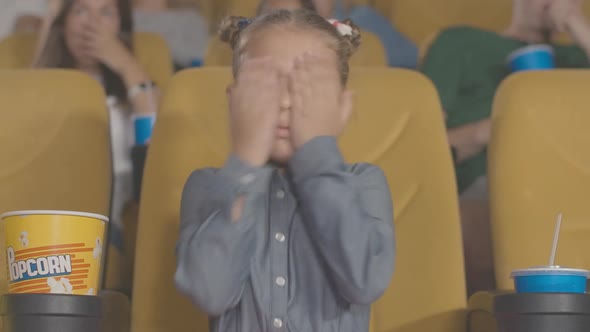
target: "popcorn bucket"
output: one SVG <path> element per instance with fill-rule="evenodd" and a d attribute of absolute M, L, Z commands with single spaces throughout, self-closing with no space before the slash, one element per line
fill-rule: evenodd
<path fill-rule="evenodd" d="M 14 294 L 21 293 L 42 293 L 88 295 L 96 295 L 99 289 L 101 281 L 102 256 L 105 235 L 108 218 L 101 215 L 87 213 L 63 211 L 18 211 L 4 214 L 0 218 L 4 224 L 6 261 L 8 274 L 8 293 Z"/>

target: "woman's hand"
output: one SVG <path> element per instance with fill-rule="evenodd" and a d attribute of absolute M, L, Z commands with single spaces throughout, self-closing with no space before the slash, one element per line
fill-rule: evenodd
<path fill-rule="evenodd" d="M 130 49 L 125 45 L 119 37 L 118 31 L 113 30 L 113 25 L 103 21 L 99 21 L 95 25 L 87 24 L 78 39 L 85 54 L 106 66 L 121 77 L 128 89 L 137 84 L 149 81 L 149 77 Z"/>
<path fill-rule="evenodd" d="M 124 77 L 125 71 L 130 65 L 136 62 L 131 52 L 120 39 L 118 35 L 118 31 L 114 31 L 111 25 L 98 22 L 95 24 L 87 24 L 79 37 L 79 40 L 86 55 L 98 61 L 120 75 Z"/>
<path fill-rule="evenodd" d="M 336 69 L 335 63 L 336 59 L 325 56 L 317 56 L 309 54 L 304 54 L 295 60 L 294 68 L 289 77 L 289 87 L 292 100 L 291 121 L 291 137 L 294 148 L 297 149 L 315 137 L 324 136 L 339 136 L 344 128 L 352 111 L 352 93 L 342 87 L 339 73 Z"/>

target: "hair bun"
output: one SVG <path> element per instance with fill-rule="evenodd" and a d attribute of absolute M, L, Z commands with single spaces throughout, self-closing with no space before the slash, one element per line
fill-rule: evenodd
<path fill-rule="evenodd" d="M 347 42 L 348 46 L 347 53 L 350 58 L 356 51 L 357 51 L 361 44 L 362 39 L 361 36 L 361 31 L 359 27 L 350 19 L 346 19 L 340 23 L 347 25 L 351 28 L 351 32 L 348 34 L 341 35 Z"/>
<path fill-rule="evenodd" d="M 233 50 L 236 45 L 239 39 L 240 34 L 246 27 L 250 25 L 252 21 L 247 18 L 239 16 L 228 16 L 221 21 L 219 29 L 219 35 L 221 40 L 230 44 Z"/>

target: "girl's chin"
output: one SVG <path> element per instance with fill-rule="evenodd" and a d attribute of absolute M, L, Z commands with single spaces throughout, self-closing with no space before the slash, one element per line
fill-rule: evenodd
<path fill-rule="evenodd" d="M 280 140 L 276 142 L 273 150 L 270 157 L 271 161 L 276 164 L 283 165 L 287 164 L 294 152 L 290 142 L 286 140 Z"/>

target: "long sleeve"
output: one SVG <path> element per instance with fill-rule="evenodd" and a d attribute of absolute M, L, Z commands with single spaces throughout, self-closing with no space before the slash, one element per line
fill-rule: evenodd
<path fill-rule="evenodd" d="M 245 282 L 249 276 L 250 261 L 254 254 L 256 237 L 254 227 L 264 215 L 265 198 L 264 194 L 267 190 L 271 171 L 265 168 L 253 168 L 246 165 L 235 157 L 231 157 L 221 170 L 200 170 L 193 173 L 185 185 L 181 205 L 181 222 L 180 233 L 177 249 L 177 270 L 175 276 L 175 282 L 179 290 L 187 295 L 203 310 L 212 316 L 219 316 L 239 303 Z M 240 196 L 245 199 L 240 219 L 232 224 L 231 211 L 234 203 Z"/>
<path fill-rule="evenodd" d="M 393 271 L 395 252 L 392 203 L 386 178 L 379 168 L 366 164 L 356 165 L 352 170 L 345 164 L 334 137 L 318 137 L 307 143 L 296 152 L 289 165 L 292 174 L 296 194 L 300 202 L 304 220 L 311 237 L 326 265 L 327 271 L 342 297 L 351 304 L 368 304 L 374 302 L 384 292 L 390 281 Z"/>
<path fill-rule="evenodd" d="M 440 33 L 432 43 L 429 48 L 421 67 L 421 71 L 432 81 L 438 92 L 443 109 L 448 113 L 447 126 L 451 128 L 463 124 L 456 116 L 454 106 L 459 96 L 459 91 L 464 74 L 462 68 L 463 68 L 465 59 L 463 53 L 468 52 L 462 44 L 462 35 L 468 35 L 469 31 L 464 28 L 459 27 L 446 30 Z"/>
<path fill-rule="evenodd" d="M 564 46 L 560 45 L 558 46 L 554 46 L 555 54 L 555 59 L 556 63 L 559 68 L 575 68 L 577 69 L 590 67 L 590 63 L 588 55 L 583 49 L 576 45 L 570 45 Z"/>

